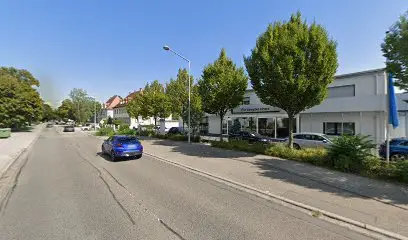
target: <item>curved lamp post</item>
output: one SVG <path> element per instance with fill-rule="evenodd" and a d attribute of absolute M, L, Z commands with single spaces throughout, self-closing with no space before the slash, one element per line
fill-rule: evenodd
<path fill-rule="evenodd" d="M 164 50 L 169 51 L 173 53 L 184 60 L 188 62 L 188 77 L 189 75 L 188 84 L 188 143 L 191 143 L 191 136 L 190 138 L 191 132 L 190 134 L 191 130 L 191 88 L 190 71 L 190 67 L 191 63 L 190 60 L 178 53 L 169 47 L 169 46 L 166 45 L 162 47 Z"/>

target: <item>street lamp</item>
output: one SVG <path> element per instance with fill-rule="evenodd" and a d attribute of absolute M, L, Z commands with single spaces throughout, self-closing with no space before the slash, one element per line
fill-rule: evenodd
<path fill-rule="evenodd" d="M 190 135 L 191 129 L 191 90 L 190 71 L 190 67 L 191 63 L 190 60 L 178 53 L 169 47 L 170 46 L 165 45 L 164 47 L 163 45 L 163 49 L 167 51 L 170 51 L 179 57 L 188 62 L 188 77 L 189 75 L 188 84 L 188 143 L 192 142 L 191 141 Z"/>

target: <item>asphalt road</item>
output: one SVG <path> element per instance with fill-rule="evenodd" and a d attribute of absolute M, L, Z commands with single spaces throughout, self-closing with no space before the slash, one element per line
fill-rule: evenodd
<path fill-rule="evenodd" d="M 0 239 L 128 239 L 304 239 L 369 239 L 345 228 L 326 222 L 305 214 L 234 189 L 206 178 L 162 162 L 146 156 L 136 160 L 112 162 L 98 153 L 100 149 L 99 140 L 79 132 L 73 133 L 61 133 L 59 128 L 45 129 L 29 154 L 27 163 L 22 170 L 16 186 L 6 206 L 0 214 Z"/>

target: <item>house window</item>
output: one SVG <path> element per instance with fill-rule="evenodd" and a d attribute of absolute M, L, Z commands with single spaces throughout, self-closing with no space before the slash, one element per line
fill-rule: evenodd
<path fill-rule="evenodd" d="M 327 135 L 355 135 L 355 123 L 353 122 L 324 122 L 323 125 L 323 133 Z"/>
<path fill-rule="evenodd" d="M 250 103 L 250 97 L 244 97 L 242 104 L 243 105 L 249 105 Z"/>
<path fill-rule="evenodd" d="M 344 86 L 329 87 L 328 90 L 328 98 L 335 98 L 350 97 L 354 97 L 355 95 L 355 85 L 346 85 Z"/>

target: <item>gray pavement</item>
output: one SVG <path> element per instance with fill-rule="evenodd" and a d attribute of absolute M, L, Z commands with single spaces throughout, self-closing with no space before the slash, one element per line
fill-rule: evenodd
<path fill-rule="evenodd" d="M 0 138 L 0 176 L 26 148 L 30 146 L 30 145 L 38 136 L 40 132 L 44 127 L 44 124 L 34 126 L 30 131 L 13 132 L 9 138 Z"/>
<path fill-rule="evenodd" d="M 400 234 L 408 237 L 408 186 L 371 179 L 351 174 L 342 173 L 302 163 L 260 155 L 214 148 L 201 144 L 189 144 L 180 142 L 146 139 L 144 141 L 145 151 L 152 154 L 211 174 L 238 182 L 265 192 L 283 197 L 342 216 Z"/>
<path fill-rule="evenodd" d="M 81 133 L 62 133 L 54 129 L 45 129 L 28 156 L 28 161 L 23 169 L 7 205 L 0 214 L 0 239 L 367 239 L 366 237 L 339 226 L 318 219 L 302 213 L 237 190 L 211 180 L 145 156 L 138 160 L 111 162 L 99 154 L 100 140 Z"/>

